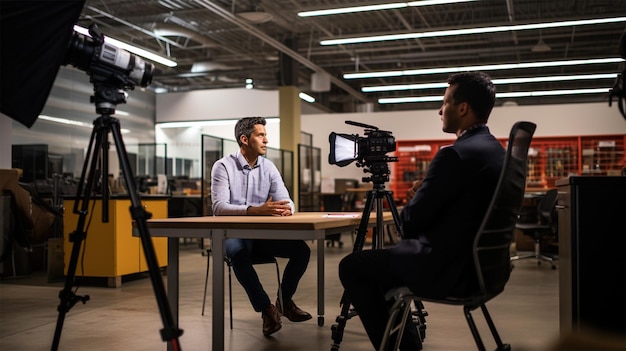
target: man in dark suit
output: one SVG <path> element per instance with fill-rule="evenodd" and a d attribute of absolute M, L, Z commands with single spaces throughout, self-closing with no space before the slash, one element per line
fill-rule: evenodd
<path fill-rule="evenodd" d="M 488 75 L 478 72 L 468 72 L 450 75 L 442 106 L 439 111 L 443 124 L 443 132 L 456 134 L 457 138 L 452 145 L 442 148 L 433 159 L 424 179 L 416 182 L 408 195 L 412 197 L 401 213 L 403 239 L 392 249 L 370 250 L 355 252 L 342 259 L 339 266 L 339 275 L 347 297 L 357 312 L 374 347 L 378 349 L 381 343 L 391 304 L 384 299 L 385 292 L 394 287 L 407 286 L 416 294 L 426 297 L 443 297 L 473 289 L 477 282 L 472 266 L 471 250 L 474 237 L 487 210 L 503 165 L 505 150 L 501 143 L 490 133 L 486 124 L 495 102 L 495 89 Z M 400 346 L 401 350 L 420 350 L 422 346 L 415 325 L 408 323 Z"/>

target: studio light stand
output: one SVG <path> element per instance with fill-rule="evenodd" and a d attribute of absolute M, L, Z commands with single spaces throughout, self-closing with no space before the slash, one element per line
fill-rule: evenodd
<path fill-rule="evenodd" d="M 389 180 L 389 169 L 386 162 L 375 162 L 364 169 L 364 172 L 372 173 L 372 177 L 364 177 L 362 182 L 373 182 L 373 188 L 367 192 L 366 201 L 354 243 L 353 252 L 362 251 L 365 242 L 371 212 L 375 207 L 376 213 L 376 225 L 373 232 L 372 241 L 372 249 L 382 249 L 384 242 L 383 200 L 386 199 L 388 205 L 391 211 L 396 228 L 400 232 L 400 224 L 398 212 L 392 197 L 392 192 L 384 189 L 384 183 Z M 345 326 L 348 320 L 358 314 L 351 308 L 351 304 L 344 291 L 340 303 L 342 307 L 341 313 L 336 319 L 337 323 L 332 325 L 331 328 L 333 343 L 331 347 L 331 351 L 337 351 L 343 338 Z"/>
<path fill-rule="evenodd" d="M 147 220 L 152 216 L 143 207 L 134 182 L 134 177 L 121 133 L 119 120 L 111 116 L 114 112 L 117 104 L 126 102 L 126 93 L 115 84 L 101 83 L 96 74 L 91 76 L 95 93 L 91 100 L 96 104 L 96 112 L 101 115 L 95 120 L 85 161 L 77 188 L 76 200 L 74 204 L 73 213 L 78 215 L 78 222 L 75 231 L 70 234 L 69 239 L 73 244 L 71 255 L 64 287 L 59 294 L 58 318 L 51 350 L 57 351 L 66 313 L 78 302 L 85 303 L 91 298 L 87 295 L 78 297 L 72 289 L 74 283 L 77 264 L 82 242 L 86 239 L 86 222 L 89 204 L 98 173 L 101 177 L 102 215 L 102 222 L 108 222 L 108 202 L 109 198 L 108 179 L 108 154 L 109 148 L 108 133 L 112 134 L 122 173 L 131 202 L 130 212 L 139 233 L 153 288 L 164 327 L 160 332 L 162 340 L 168 343 L 169 349 L 175 351 L 181 350 L 178 338 L 184 332 L 175 325 L 160 272 L 155 252 L 147 226 Z"/>

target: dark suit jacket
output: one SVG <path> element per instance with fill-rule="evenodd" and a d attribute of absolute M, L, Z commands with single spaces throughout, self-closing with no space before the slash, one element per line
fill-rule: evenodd
<path fill-rule="evenodd" d="M 404 208 L 401 214 L 402 231 L 405 238 L 392 249 L 391 266 L 414 292 L 425 297 L 443 297 L 465 292 L 476 287 L 476 283 L 471 254 L 473 240 L 488 207 L 502 168 L 505 150 L 501 143 L 491 134 L 486 126 L 477 126 L 470 129 L 451 145 L 441 149 L 433 159 L 421 186 L 416 194 Z"/>

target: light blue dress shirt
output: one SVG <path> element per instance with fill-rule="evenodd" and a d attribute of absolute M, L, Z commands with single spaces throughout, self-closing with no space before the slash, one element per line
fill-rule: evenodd
<path fill-rule="evenodd" d="M 295 207 L 284 184 L 282 177 L 275 165 L 265 157 L 259 156 L 255 166 L 251 168 L 242 153 L 238 151 L 215 162 L 211 174 L 212 179 L 211 188 L 212 208 L 214 215 L 245 215 L 248 206 L 259 206 L 266 202 L 271 195 L 273 201 L 288 200 L 291 212 L 295 214 Z"/>

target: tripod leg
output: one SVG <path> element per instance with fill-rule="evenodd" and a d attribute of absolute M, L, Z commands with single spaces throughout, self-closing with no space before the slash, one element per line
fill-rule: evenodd
<path fill-rule="evenodd" d="M 393 219 L 397 229 L 401 234 L 399 215 L 394 203 L 391 192 L 382 190 L 383 188 L 375 183 L 374 190 L 368 191 L 367 198 L 365 206 L 355 240 L 353 252 L 362 251 L 366 236 L 369 222 L 370 214 L 373 208 L 374 200 L 376 198 L 377 226 L 375 233 L 378 237 L 373 238 L 373 249 L 382 249 L 383 215 L 383 197 L 385 197 L 391 210 Z M 350 309 L 351 305 L 344 291 L 340 302 L 342 306 L 341 314 L 336 319 L 337 323 L 331 326 L 331 330 L 333 342 L 331 346 L 331 351 L 338 351 L 342 340 L 345 327 L 347 320 L 357 315 L 356 311 Z M 424 335 L 421 329 L 420 330 L 420 335 Z M 377 247 L 376 241 L 379 242 Z"/>
<path fill-rule="evenodd" d="M 79 215 L 76 230 L 70 234 L 69 240 L 73 243 L 72 249 L 65 282 L 64 289 L 59 293 L 60 303 L 57 309 L 59 313 L 58 317 L 51 350 L 56 351 L 58 347 L 65 317 L 68 311 L 78 302 L 86 303 L 89 299 L 88 294 L 83 297 L 75 295 L 72 291 L 78 259 L 82 243 L 86 237 L 85 226 L 89 203 L 94 184 L 99 152 L 104 133 L 106 139 L 106 133 L 98 118 L 94 123 L 94 128 L 90 138 L 90 142 L 78 187 L 73 212 Z"/>
<path fill-rule="evenodd" d="M 403 234 L 401 228 L 398 211 L 394 204 L 394 200 L 392 196 L 392 192 L 388 191 L 386 192 L 385 193 L 386 199 L 389 205 L 389 207 L 392 213 L 392 218 L 393 218 L 397 233 L 398 233 L 400 237 L 403 237 Z"/>
<path fill-rule="evenodd" d="M 365 205 L 359 226 L 357 230 L 357 236 L 354 242 L 353 252 L 363 251 L 362 250 L 365 242 L 369 221 L 371 211 L 373 207 L 373 203 L 374 195 L 373 191 L 368 191 Z"/>
<path fill-rule="evenodd" d="M 147 225 L 147 220 L 151 215 L 145 211 L 142 205 L 134 183 L 134 178 L 123 140 L 121 135 L 119 121 L 114 119 L 111 129 L 128 193 L 131 200 L 131 216 L 135 221 L 139 232 L 155 295 L 164 327 L 161 331 L 162 340 L 170 343 L 168 345 L 174 350 L 180 350 L 178 338 L 183 333 L 176 326 L 167 297 L 163 281 L 160 275 L 155 252 Z"/>
<path fill-rule="evenodd" d="M 336 319 L 336 324 L 331 325 L 331 335 L 333 342 L 331 346 L 331 351 L 338 351 L 341 342 L 343 338 L 344 331 L 347 320 L 357 315 L 351 308 L 351 304 L 344 291 L 340 303 L 342 307 L 340 315 Z M 370 214 L 372 210 L 374 195 L 374 191 L 368 191 L 365 206 L 357 232 L 357 237 L 355 238 L 353 252 L 362 251 L 366 236 L 369 222 Z"/>

